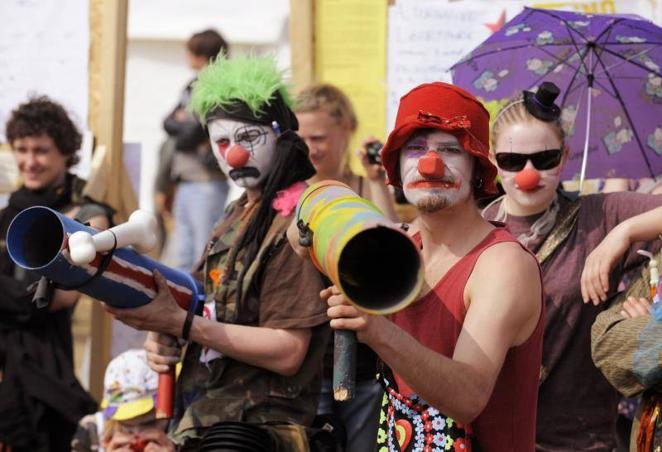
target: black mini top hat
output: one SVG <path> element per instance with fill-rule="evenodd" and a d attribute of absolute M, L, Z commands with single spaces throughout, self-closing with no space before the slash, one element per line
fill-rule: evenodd
<path fill-rule="evenodd" d="M 560 93 L 560 89 L 553 82 L 543 82 L 535 93 L 528 91 L 523 91 L 525 106 L 528 112 L 538 119 L 547 122 L 555 121 L 559 118 L 561 113 L 560 109 L 554 102 Z"/>

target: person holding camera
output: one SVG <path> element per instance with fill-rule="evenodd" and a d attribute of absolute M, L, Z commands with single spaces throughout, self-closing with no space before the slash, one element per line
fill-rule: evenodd
<path fill-rule="evenodd" d="M 367 176 L 362 177 L 353 173 L 349 167 L 349 157 L 348 146 L 358 126 L 357 118 L 353 107 L 347 95 L 338 88 L 329 84 L 314 84 L 305 89 L 297 96 L 295 110 L 300 126 L 298 134 L 304 140 L 310 151 L 309 157 L 316 171 L 316 175 L 308 181 L 312 183 L 328 179 L 338 180 L 346 184 L 359 195 L 374 202 L 389 219 L 399 221 L 393 205 L 393 197 L 384 181 L 384 174 L 379 155 L 382 143 L 373 137 L 363 140 L 361 149 L 357 151 L 360 157 Z"/>

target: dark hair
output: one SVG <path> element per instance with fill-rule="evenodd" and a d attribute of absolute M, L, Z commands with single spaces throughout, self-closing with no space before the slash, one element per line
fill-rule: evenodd
<path fill-rule="evenodd" d="M 234 273 L 236 260 L 240 251 L 245 250 L 242 257 L 243 271 L 238 276 L 237 304 L 239 321 L 245 320 L 241 317 L 244 312 L 242 300 L 242 292 L 243 280 L 250 265 L 256 257 L 258 252 L 277 213 L 272 204 L 278 191 L 285 189 L 297 182 L 305 181 L 314 175 L 315 171 L 310 162 L 306 145 L 293 130 L 287 130 L 278 137 L 274 152 L 274 162 L 269 174 L 262 185 L 262 197 L 257 211 L 234 247 L 228 259 L 226 277 L 231 277 Z M 299 127 L 295 126 L 295 130 Z"/>
<path fill-rule="evenodd" d="M 6 137 L 11 146 L 16 139 L 46 135 L 52 139 L 61 154 L 68 157 L 66 164 L 70 167 L 77 163 L 79 159 L 76 153 L 80 148 L 82 140 L 82 135 L 67 113 L 63 106 L 44 96 L 39 96 L 31 99 L 27 102 L 20 105 L 12 111 L 6 126 Z"/>
<path fill-rule="evenodd" d="M 208 29 L 201 32 L 193 34 L 187 43 L 187 48 L 193 55 L 200 56 L 204 56 L 211 59 L 217 56 L 221 51 L 226 55 L 228 54 L 229 46 L 223 37 L 215 30 L 211 29 Z"/>

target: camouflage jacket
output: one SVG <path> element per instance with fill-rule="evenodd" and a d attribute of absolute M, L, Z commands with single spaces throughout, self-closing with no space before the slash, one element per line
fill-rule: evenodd
<path fill-rule="evenodd" d="M 322 360 L 329 333 L 325 307 L 319 298 L 319 292 L 323 286 L 321 278 L 310 262 L 297 257 L 287 242 L 285 232 L 292 218 L 278 215 L 274 220 L 256 258 L 246 271 L 241 289 L 237 287 L 237 276 L 243 271 L 240 254 L 237 260 L 234 275 L 224 278 L 224 272 L 232 246 L 239 236 L 247 220 L 241 200 L 228 210 L 226 218 L 216 229 L 205 253 L 204 270 L 204 281 L 206 297 L 205 315 L 220 322 L 277 328 L 311 328 L 312 336 L 306 357 L 298 373 L 290 378 L 233 359 L 194 343 L 189 344 L 177 386 L 176 411 L 170 434 L 177 444 L 201 436 L 206 428 L 220 421 L 240 421 L 260 423 L 292 423 L 309 426 L 315 414 L 321 377 Z M 241 290 L 242 309 L 242 318 L 237 320 L 237 290 Z"/>

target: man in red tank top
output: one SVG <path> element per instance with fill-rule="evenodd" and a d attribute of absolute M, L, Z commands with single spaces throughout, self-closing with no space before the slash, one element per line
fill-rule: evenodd
<path fill-rule="evenodd" d="M 330 307 L 328 311 L 332 328 L 356 330 L 359 340 L 374 348 L 388 368 L 384 373 L 387 394 L 378 441 L 389 450 L 469 450 L 478 448 L 482 451 L 534 451 L 535 441 L 537 386 L 541 359 L 543 323 L 541 276 L 536 260 L 510 234 L 483 219 L 475 204 L 475 199 L 495 191 L 494 180 L 496 171 L 488 156 L 488 112 L 472 95 L 452 85 L 436 82 L 416 87 L 401 99 L 395 126 L 381 153 L 390 184 L 402 187 L 408 200 L 418 208 L 419 216 L 414 225 L 425 265 L 425 284 L 420 299 L 389 318 L 362 313 L 348 303 L 334 286 L 322 292 Z"/>

